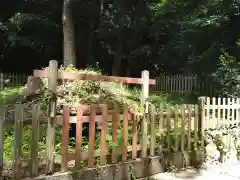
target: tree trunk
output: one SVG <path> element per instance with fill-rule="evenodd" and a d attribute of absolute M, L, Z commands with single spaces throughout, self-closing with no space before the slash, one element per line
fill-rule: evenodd
<path fill-rule="evenodd" d="M 63 5 L 62 24 L 63 22 L 63 37 L 64 41 L 63 48 L 64 56 L 63 54 L 64 66 L 67 66 L 71 64 L 75 66 L 76 66 L 76 56 L 75 45 L 74 32 L 74 28 L 72 16 L 71 11 L 71 4 L 72 0 L 64 0 Z"/>

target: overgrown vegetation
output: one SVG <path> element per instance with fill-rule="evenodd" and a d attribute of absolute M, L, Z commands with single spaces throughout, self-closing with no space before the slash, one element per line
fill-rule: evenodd
<path fill-rule="evenodd" d="M 72 81 L 64 80 L 66 81 L 59 82 L 56 95 L 58 104 L 57 107 L 60 111 L 62 109 L 62 105 L 69 104 L 73 111 L 78 103 L 87 104 L 87 105 L 92 103 L 97 104 L 108 103 L 110 109 L 112 108 L 111 103 L 116 102 L 121 106 L 126 102 L 134 113 L 139 112 L 140 104 L 140 92 L 137 88 L 133 89 L 127 88 L 127 86 L 111 82 L 87 81 Z M 155 105 L 157 109 L 161 103 L 168 104 L 179 104 L 189 102 L 195 99 L 192 97 L 185 100 L 179 97 L 175 94 L 166 94 L 164 95 L 151 95 L 149 98 L 150 105 Z M 163 152 L 169 152 L 173 153 L 176 139 L 176 137 L 173 129 L 168 131 L 166 130 L 157 131 L 157 145 L 162 144 Z M 14 131 L 13 126 L 9 126 L 5 132 L 5 145 L 4 156 L 7 160 L 12 159 L 12 146 L 14 138 Z M 23 143 L 22 149 L 24 158 L 30 158 L 30 145 L 32 134 L 31 126 L 24 126 L 23 131 Z M 119 123 L 118 134 L 118 143 L 113 145 L 111 132 L 112 130 L 112 124 L 108 123 L 108 130 L 107 139 L 109 154 L 112 147 L 121 146 L 122 142 L 122 125 Z M 39 156 L 41 157 L 45 156 L 46 134 L 47 125 L 41 125 L 40 129 L 39 152 Z M 43 106 L 42 111 L 45 111 L 44 107 L 46 107 L 51 95 L 47 90 L 47 80 L 42 78 L 44 86 L 41 96 L 38 96 L 38 100 Z M 92 69 L 78 70 L 70 66 L 69 67 L 60 69 L 61 71 L 74 72 L 81 72 L 93 74 L 101 74 L 101 72 Z M 56 131 L 56 138 L 57 148 L 56 150 L 58 154 L 60 153 L 61 141 L 61 126 L 57 126 Z M 7 97 L 4 103 L 12 96 L 15 96 L 21 92 L 22 86 L 20 89 L 16 88 L 13 92 L 7 89 L 4 92 L 6 93 L 5 97 Z M 196 151 L 200 148 L 199 140 L 192 138 L 191 146 L 191 150 Z M 100 134 L 97 132 L 96 137 L 95 149 L 100 149 Z M 71 139 L 69 143 L 69 152 L 74 152 L 75 139 Z M 88 147 L 88 141 L 85 139 L 82 146 L 82 150 L 86 151 Z M 131 143 L 132 134 L 129 128 L 129 146 Z M 180 133 L 176 136 L 180 140 L 182 135 Z M 179 127 L 179 132 L 180 132 L 181 124 Z M 140 133 L 138 138 L 140 140 Z M 157 126 L 156 129 L 160 129 Z"/>

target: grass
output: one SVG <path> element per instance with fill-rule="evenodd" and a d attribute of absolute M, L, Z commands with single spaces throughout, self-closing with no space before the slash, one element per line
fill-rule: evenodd
<path fill-rule="evenodd" d="M 0 91 L 0 105 L 7 105 L 15 98 L 19 95 L 21 94 L 21 93 L 24 89 L 24 87 L 11 87 L 9 88 L 4 88 L 4 90 L 2 91 Z"/>

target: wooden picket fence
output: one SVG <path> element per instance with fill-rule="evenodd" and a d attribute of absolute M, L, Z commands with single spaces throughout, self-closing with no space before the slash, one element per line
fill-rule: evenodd
<path fill-rule="evenodd" d="M 240 121 L 240 98 L 218 98 L 212 97 L 214 98 L 205 97 L 207 98 L 203 98 L 204 106 L 204 118 L 205 124 L 204 126 L 209 128 L 216 129 L 239 125 Z"/>
<path fill-rule="evenodd" d="M 9 73 L 0 73 L 0 90 L 1 90 L 5 87 L 22 86 L 26 84 L 27 83 L 28 75 L 26 74 Z M 9 82 L 5 84 L 5 81 L 7 81 Z"/>
<path fill-rule="evenodd" d="M 220 138 L 219 142 L 222 141 L 222 147 L 224 152 L 228 152 L 233 151 L 231 150 L 238 149 L 239 151 L 240 145 L 239 139 L 240 137 L 240 103 L 240 98 L 219 98 L 221 97 L 215 98 L 203 97 L 202 99 L 202 103 L 203 107 L 202 109 L 203 125 L 207 131 L 212 132 L 213 136 L 218 136 L 218 138 Z M 226 157 L 221 157 L 221 160 L 224 162 Z"/>
<path fill-rule="evenodd" d="M 89 116 L 84 113 L 86 109 L 84 105 L 78 105 L 76 108 L 77 113 L 76 117 L 71 117 L 69 106 L 67 105 L 63 107 L 63 115 L 51 118 L 53 124 L 62 126 L 61 152 L 55 152 L 56 147 L 51 149 L 52 153 L 58 153 L 53 164 L 61 164 L 61 171 L 63 172 L 68 170 L 74 166 L 78 169 L 85 167 L 91 168 L 99 165 L 103 166 L 107 164 L 112 164 L 125 162 L 139 158 L 145 158 L 149 156 L 153 157 L 162 154 L 167 159 L 173 156 L 172 165 L 179 167 L 190 166 L 193 157 L 199 157 L 198 164 L 203 160 L 203 156 L 196 155 L 193 139 L 199 139 L 201 143 L 199 144 L 199 153 L 204 149 L 204 133 L 201 133 L 201 123 L 199 117 L 199 109 L 198 105 L 178 105 L 174 106 L 161 104 L 158 110 L 154 108 L 150 108 L 150 112 L 142 116 L 130 112 L 128 105 L 125 104 L 122 109 L 119 105 L 115 104 L 113 109 L 110 110 L 106 104 L 101 105 L 99 114 L 97 105 L 90 105 Z M 31 123 L 27 122 L 26 124 L 31 124 L 32 134 L 31 150 L 31 160 L 24 160 L 25 164 L 25 170 L 29 171 L 32 177 L 39 175 L 39 166 L 45 164 L 47 169 L 48 155 L 43 160 L 38 157 L 40 129 L 41 124 L 47 123 L 47 119 L 41 117 L 40 105 L 34 105 L 31 111 Z M 14 179 L 20 179 L 23 163 L 21 155 L 22 144 L 21 141 L 23 134 L 22 128 L 25 124 L 26 111 L 24 105 L 16 105 L 14 112 L 14 145 L 13 149 L 14 159 L 12 169 Z M 6 113 L 6 109 L 0 108 L 0 118 L 2 126 L 0 126 L 0 166 L 4 169 L 3 164 L 4 136 L 3 134 L 5 125 L 13 122 L 7 120 Z M 69 131 L 70 123 L 76 123 L 75 152 L 69 152 Z M 89 127 L 88 146 L 87 150 L 82 147 L 83 142 L 82 129 L 84 123 L 89 123 Z M 101 124 L 100 137 L 100 141 L 98 149 L 96 149 L 96 122 Z M 107 137 L 112 136 L 111 142 L 112 146 L 109 146 Z M 47 132 L 46 138 L 49 139 Z M 48 131 L 52 129 L 48 127 Z M 45 172 L 48 173 L 48 168 Z M 141 125 L 139 128 L 139 122 Z"/>
<path fill-rule="evenodd" d="M 202 96 L 213 96 L 214 94 L 214 88 L 210 84 L 205 81 L 200 81 L 197 75 L 189 74 L 191 75 L 185 75 L 178 74 L 174 75 L 170 75 L 172 76 L 166 75 L 160 75 L 160 76 L 156 78 L 156 85 L 154 89 L 152 91 L 156 93 L 176 93 L 181 96 L 187 96 L 195 94 Z"/>

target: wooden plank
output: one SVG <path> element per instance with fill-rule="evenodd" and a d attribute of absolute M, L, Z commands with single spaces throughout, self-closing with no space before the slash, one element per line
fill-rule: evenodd
<path fill-rule="evenodd" d="M 0 179 L 2 179 L 3 164 L 4 154 L 4 135 L 5 125 L 4 120 L 5 122 L 5 111 L 6 109 L 4 107 L 0 106 Z"/>
<path fill-rule="evenodd" d="M 14 116 L 15 121 L 15 125 L 14 140 L 14 153 L 13 170 L 13 180 L 16 180 L 21 179 L 20 174 L 21 155 L 21 146 L 22 130 L 22 126 L 21 121 L 22 123 L 24 115 L 23 112 L 23 105 L 19 104 L 18 104 L 14 107 L 16 107 L 15 118 Z"/>
<path fill-rule="evenodd" d="M 198 120 L 199 116 L 199 112 L 198 114 L 199 109 L 198 105 L 193 105 L 196 107 L 194 108 L 195 110 L 194 125 L 194 135 L 196 140 L 198 137 L 198 130 L 199 130 L 198 126 L 199 118 Z"/>
<path fill-rule="evenodd" d="M 95 137 L 95 122 L 94 118 L 95 120 L 96 110 L 96 105 L 91 105 L 90 108 L 90 115 L 89 132 L 89 137 L 88 154 L 88 167 L 91 168 L 93 167 L 94 163 L 94 153 Z"/>
<path fill-rule="evenodd" d="M 65 105 L 64 104 L 63 111 L 63 122 L 62 137 L 62 141 L 61 150 L 62 154 L 61 171 L 63 172 L 67 171 L 68 167 L 68 158 L 67 160 L 68 148 L 69 132 L 69 125 L 68 121 L 69 123 L 70 111 L 69 106 Z"/>
<path fill-rule="evenodd" d="M 174 151 L 175 153 L 178 152 L 179 143 L 178 132 L 178 105 L 175 105 L 174 110 L 175 114 L 174 121 L 174 130 L 175 140 L 175 144 Z"/>
<path fill-rule="evenodd" d="M 181 151 L 184 152 L 185 150 L 185 108 L 182 104 L 181 109 L 181 115 L 182 113 L 181 120 Z"/>
<path fill-rule="evenodd" d="M 94 75 L 90 74 L 86 74 L 75 72 L 58 72 L 58 77 L 59 79 L 72 80 L 82 80 L 101 81 L 106 81 L 122 83 L 131 84 L 143 84 L 143 80 L 140 78 L 121 77 L 113 76 Z M 43 77 L 48 77 L 49 73 L 47 70 L 35 70 L 34 72 L 34 76 L 36 77 L 40 77 L 45 78 Z M 150 79 L 149 81 L 149 85 L 156 85 L 156 80 L 154 79 Z"/>
<path fill-rule="evenodd" d="M 151 133 L 150 148 L 150 156 L 155 156 L 156 142 L 156 128 L 155 115 L 156 111 L 155 113 L 155 109 L 153 106 L 151 109 L 151 118 L 150 125 L 151 131 L 150 129 Z"/>
<path fill-rule="evenodd" d="M 25 168 L 29 167 L 31 159 L 22 159 L 21 162 L 21 167 Z M 68 161 L 71 161 L 76 159 L 76 154 L 74 153 L 68 153 Z M 55 161 L 53 161 L 57 164 L 61 164 L 62 155 L 56 155 Z M 46 163 L 46 159 L 44 158 L 39 158 L 38 163 L 39 166 L 47 164 Z M 83 153 L 82 151 L 82 160 L 84 161 L 88 159 L 88 151 L 84 151 Z M 100 157 L 100 150 L 95 150 L 94 153 L 94 157 Z M 117 147 L 116 150 L 117 154 L 121 154 L 122 150 L 122 147 Z M 129 145 L 127 148 L 128 153 L 129 152 L 132 152 L 132 145 Z M 4 163 L 5 167 L 10 167 L 11 169 L 12 165 L 8 162 L 5 162 L 7 163 Z M 140 151 L 141 147 L 139 143 L 137 146 L 137 151 Z M 148 150 L 150 148 L 149 144 L 148 146 Z"/>
<path fill-rule="evenodd" d="M 142 88 L 141 105 L 141 112 L 143 115 L 143 117 L 141 125 L 141 129 L 142 133 L 141 142 L 142 146 L 141 151 L 141 156 L 142 158 L 146 158 L 147 156 L 147 152 L 148 132 L 148 125 L 147 121 L 148 105 L 147 99 L 149 95 L 149 85 L 148 87 L 149 81 L 149 71 L 142 71 L 142 75 L 143 83 Z"/>
<path fill-rule="evenodd" d="M 210 109 L 213 107 L 210 107 L 210 99 L 211 98 L 207 97 L 206 102 L 207 109 L 206 110 L 206 114 L 207 112 L 206 117 L 206 128 L 207 128 L 211 127 L 211 123 L 213 122 L 209 121 L 210 119 Z"/>
<path fill-rule="evenodd" d="M 78 169 L 81 165 L 82 158 L 81 155 L 82 138 L 82 126 L 83 116 L 83 112 L 82 105 L 77 105 L 77 115 L 76 132 L 76 145 L 75 150 L 76 158 L 75 160 L 76 166 Z"/>
<path fill-rule="evenodd" d="M 212 123 L 211 128 L 215 129 L 217 124 L 216 119 L 216 99 L 214 96 L 212 99 L 212 106 L 213 104 L 212 111 L 212 122 L 211 125 Z"/>
<path fill-rule="evenodd" d="M 166 119 L 167 133 L 167 145 L 168 151 L 170 151 L 171 143 L 171 120 L 170 115 L 172 110 L 170 105 L 167 105 L 167 114 L 168 112 Z"/>
<path fill-rule="evenodd" d="M 236 109 L 233 105 L 237 104 L 235 102 L 235 98 L 232 98 L 232 106 L 231 104 L 232 109 L 231 118 L 232 116 L 231 120 L 232 118 L 232 125 L 233 127 L 235 122 L 236 124 L 236 120 L 235 116 L 236 118 L 235 113 L 235 109 Z"/>
<path fill-rule="evenodd" d="M 63 116 L 62 115 L 58 115 L 52 118 L 52 122 L 55 124 L 62 125 L 63 120 Z M 86 115 L 85 114 L 82 118 L 82 123 L 89 123 L 90 119 L 90 116 Z M 48 123 L 48 118 L 46 117 L 40 117 L 40 124 L 44 124 Z M 69 123 L 77 123 L 77 116 L 70 116 Z M 95 118 L 95 122 L 100 122 L 100 124 L 103 120 L 102 115 L 96 115 Z M 25 118 L 23 122 L 25 124 L 31 124 L 32 119 L 30 118 Z M 108 121 L 112 121 L 113 114 L 112 112 L 108 114 Z M 6 122 L 6 124 L 12 124 L 14 123 L 13 120 L 9 119 L 7 119 Z M 118 118 L 120 122 L 121 121 L 123 120 L 123 114 L 118 114 Z M 129 120 L 131 120 L 131 113 L 129 113 L 128 116 Z"/>
<path fill-rule="evenodd" d="M 163 116 L 164 106 L 161 102 L 160 107 L 160 112 L 159 125 L 160 139 L 159 149 L 160 153 L 163 153 L 163 142 L 164 136 L 163 138 L 164 128 L 164 120 Z"/>
<path fill-rule="evenodd" d="M 102 107 L 102 112 L 103 120 L 101 124 L 101 131 L 100 148 L 100 165 L 105 165 L 106 163 L 106 157 L 105 157 L 107 153 L 108 152 L 106 139 L 108 127 L 107 125 L 109 124 L 107 124 L 108 118 L 107 120 L 108 114 L 108 105 L 106 104 L 105 103 Z"/>
<path fill-rule="evenodd" d="M 123 128 L 123 132 L 122 130 L 123 135 L 122 154 L 122 160 L 123 162 L 127 161 L 127 154 L 128 138 L 128 111 L 129 113 L 128 105 L 126 104 L 124 104 L 124 113 Z"/>
<path fill-rule="evenodd" d="M 141 113 L 148 113 L 148 104 L 147 100 L 149 96 L 149 71 L 145 71 L 147 70 L 143 71 L 142 72 L 142 77 L 143 81 L 142 88 L 141 105 Z"/>
<path fill-rule="evenodd" d="M 132 117 L 132 122 L 133 120 L 132 125 L 132 158 L 133 160 L 137 158 L 137 118 L 136 120 L 137 116 L 136 118 L 137 115 L 133 114 Z"/>
<path fill-rule="evenodd" d="M 119 109 L 118 104 L 114 103 L 114 108 L 113 121 L 112 136 L 112 141 L 113 145 L 112 150 L 112 163 L 116 163 L 116 149 L 117 141 L 118 125 L 118 121 L 119 115 L 118 117 Z"/>
<path fill-rule="evenodd" d="M 53 121 L 56 111 L 56 102 L 52 99 L 49 105 L 49 114 L 47 132 L 47 138 L 46 142 L 47 146 L 46 151 L 46 166 L 45 173 L 48 174 L 52 174 L 54 170 L 54 166 L 55 148 L 55 124 Z M 50 92 L 54 95 L 56 91 L 57 82 L 58 62 L 53 60 L 49 62 L 49 69 L 48 84 L 48 88 Z"/>
<path fill-rule="evenodd" d="M 188 151 L 191 151 L 191 134 L 192 120 L 191 121 L 192 115 L 192 105 L 188 105 L 188 112 L 189 110 L 188 119 L 188 139 L 187 137 L 188 141 L 188 145 L 187 148 L 188 146 Z"/>
<path fill-rule="evenodd" d="M 221 99 L 219 96 L 218 100 L 217 105 L 218 103 L 217 108 L 217 127 L 219 130 L 221 123 L 220 125 L 221 117 L 221 110 L 219 105 L 221 105 Z"/>
<path fill-rule="evenodd" d="M 148 135 L 148 125 L 147 121 L 148 117 L 148 114 L 145 114 L 143 117 L 141 124 L 141 130 L 142 134 L 141 139 L 141 156 L 142 158 L 146 158 L 147 156 L 147 151 Z"/>
<path fill-rule="evenodd" d="M 39 124 L 40 110 L 40 106 L 36 104 L 36 105 L 33 106 L 32 115 L 32 135 L 31 158 L 31 176 L 34 177 L 38 175 L 38 151 L 39 147 L 38 147 L 40 131 L 39 133 Z"/>
<path fill-rule="evenodd" d="M 236 111 L 236 119 L 238 125 L 240 122 L 240 108 L 237 108 Z M 238 98 L 237 97 L 236 104 L 240 104 L 240 98 Z M 237 134 L 239 134 L 239 128 L 237 128 Z"/>

